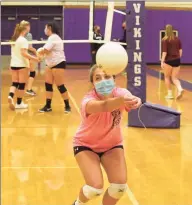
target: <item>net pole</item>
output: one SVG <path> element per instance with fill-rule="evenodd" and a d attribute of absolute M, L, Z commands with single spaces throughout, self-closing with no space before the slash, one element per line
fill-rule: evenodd
<path fill-rule="evenodd" d="M 90 2 L 89 18 L 89 40 L 93 40 L 93 30 L 94 24 L 93 26 L 94 16 L 94 1 L 92 0 Z"/>
<path fill-rule="evenodd" d="M 114 8 L 114 2 L 108 2 L 108 9 L 106 21 L 105 32 L 104 40 L 109 42 L 110 40 L 111 42 L 112 27 L 113 22 Z"/>

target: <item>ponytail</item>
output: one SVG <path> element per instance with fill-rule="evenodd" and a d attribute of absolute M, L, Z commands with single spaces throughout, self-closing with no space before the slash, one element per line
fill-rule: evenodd
<path fill-rule="evenodd" d="M 16 26 L 14 30 L 13 36 L 11 37 L 11 41 L 16 41 L 20 35 L 22 31 L 23 31 L 27 28 L 25 26 L 20 24 L 16 24 Z"/>
<path fill-rule="evenodd" d="M 168 40 L 171 41 L 169 40 L 174 40 L 175 36 L 174 34 L 173 27 L 172 25 L 168 24 L 167 26 L 166 24 L 165 34 L 165 38 L 164 36 L 163 40 Z"/>

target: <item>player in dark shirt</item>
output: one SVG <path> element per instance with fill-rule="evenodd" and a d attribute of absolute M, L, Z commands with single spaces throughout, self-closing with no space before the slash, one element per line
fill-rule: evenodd
<path fill-rule="evenodd" d="M 173 96 L 171 86 L 171 78 L 173 83 L 174 83 L 178 90 L 177 99 L 180 99 L 182 96 L 184 91 L 182 87 L 178 78 L 179 73 L 180 69 L 180 59 L 182 55 L 182 47 L 180 39 L 174 35 L 173 29 L 172 25 L 166 25 L 166 32 L 165 36 L 162 40 L 162 53 L 161 66 L 164 71 L 165 81 L 168 91 L 168 95 L 165 97 L 168 99 L 173 99 Z"/>
<path fill-rule="evenodd" d="M 118 42 L 126 43 L 126 22 L 125 20 L 122 24 L 123 34 L 122 38 L 118 40 L 120 41 Z M 125 45 L 122 46 L 126 49 L 128 47 Z"/>
<path fill-rule="evenodd" d="M 91 46 L 92 64 L 92 65 L 96 64 L 96 54 L 98 50 L 103 44 L 99 43 L 92 43 Z M 94 31 L 93 40 L 99 40 L 97 41 L 102 40 L 104 39 L 102 35 L 100 30 L 100 26 L 96 25 L 94 27 Z"/>

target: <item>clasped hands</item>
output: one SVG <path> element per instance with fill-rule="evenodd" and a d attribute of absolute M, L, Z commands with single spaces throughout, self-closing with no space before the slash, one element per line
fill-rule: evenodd
<path fill-rule="evenodd" d="M 128 109 L 135 109 L 139 108 L 142 103 L 140 98 L 137 97 L 133 95 L 128 95 L 127 93 L 124 97 L 125 103 L 125 108 Z"/>

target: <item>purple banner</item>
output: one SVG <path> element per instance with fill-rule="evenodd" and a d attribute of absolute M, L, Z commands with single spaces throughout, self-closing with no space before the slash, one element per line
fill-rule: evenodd
<path fill-rule="evenodd" d="M 141 98 L 143 103 L 146 102 L 146 65 L 144 53 L 144 29 L 145 23 L 144 25 L 145 17 L 145 1 L 127 1 L 126 5 L 126 9 L 127 35 L 127 50 L 129 59 L 129 63 L 127 68 L 128 84 L 128 86 L 127 84 L 129 90 L 132 94 Z M 138 110 L 134 110 L 129 113 L 129 126 L 139 126 L 140 124 L 138 117 Z"/>
<path fill-rule="evenodd" d="M 128 78 L 128 88 L 132 94 L 137 96 L 141 98 L 143 103 L 144 102 L 146 101 L 146 65 L 144 53 L 144 31 L 145 9 L 145 2 L 143 1 L 127 1 L 126 10 L 127 16 L 126 14 L 127 30 L 127 48 L 129 60 L 129 63 L 127 68 Z"/>

